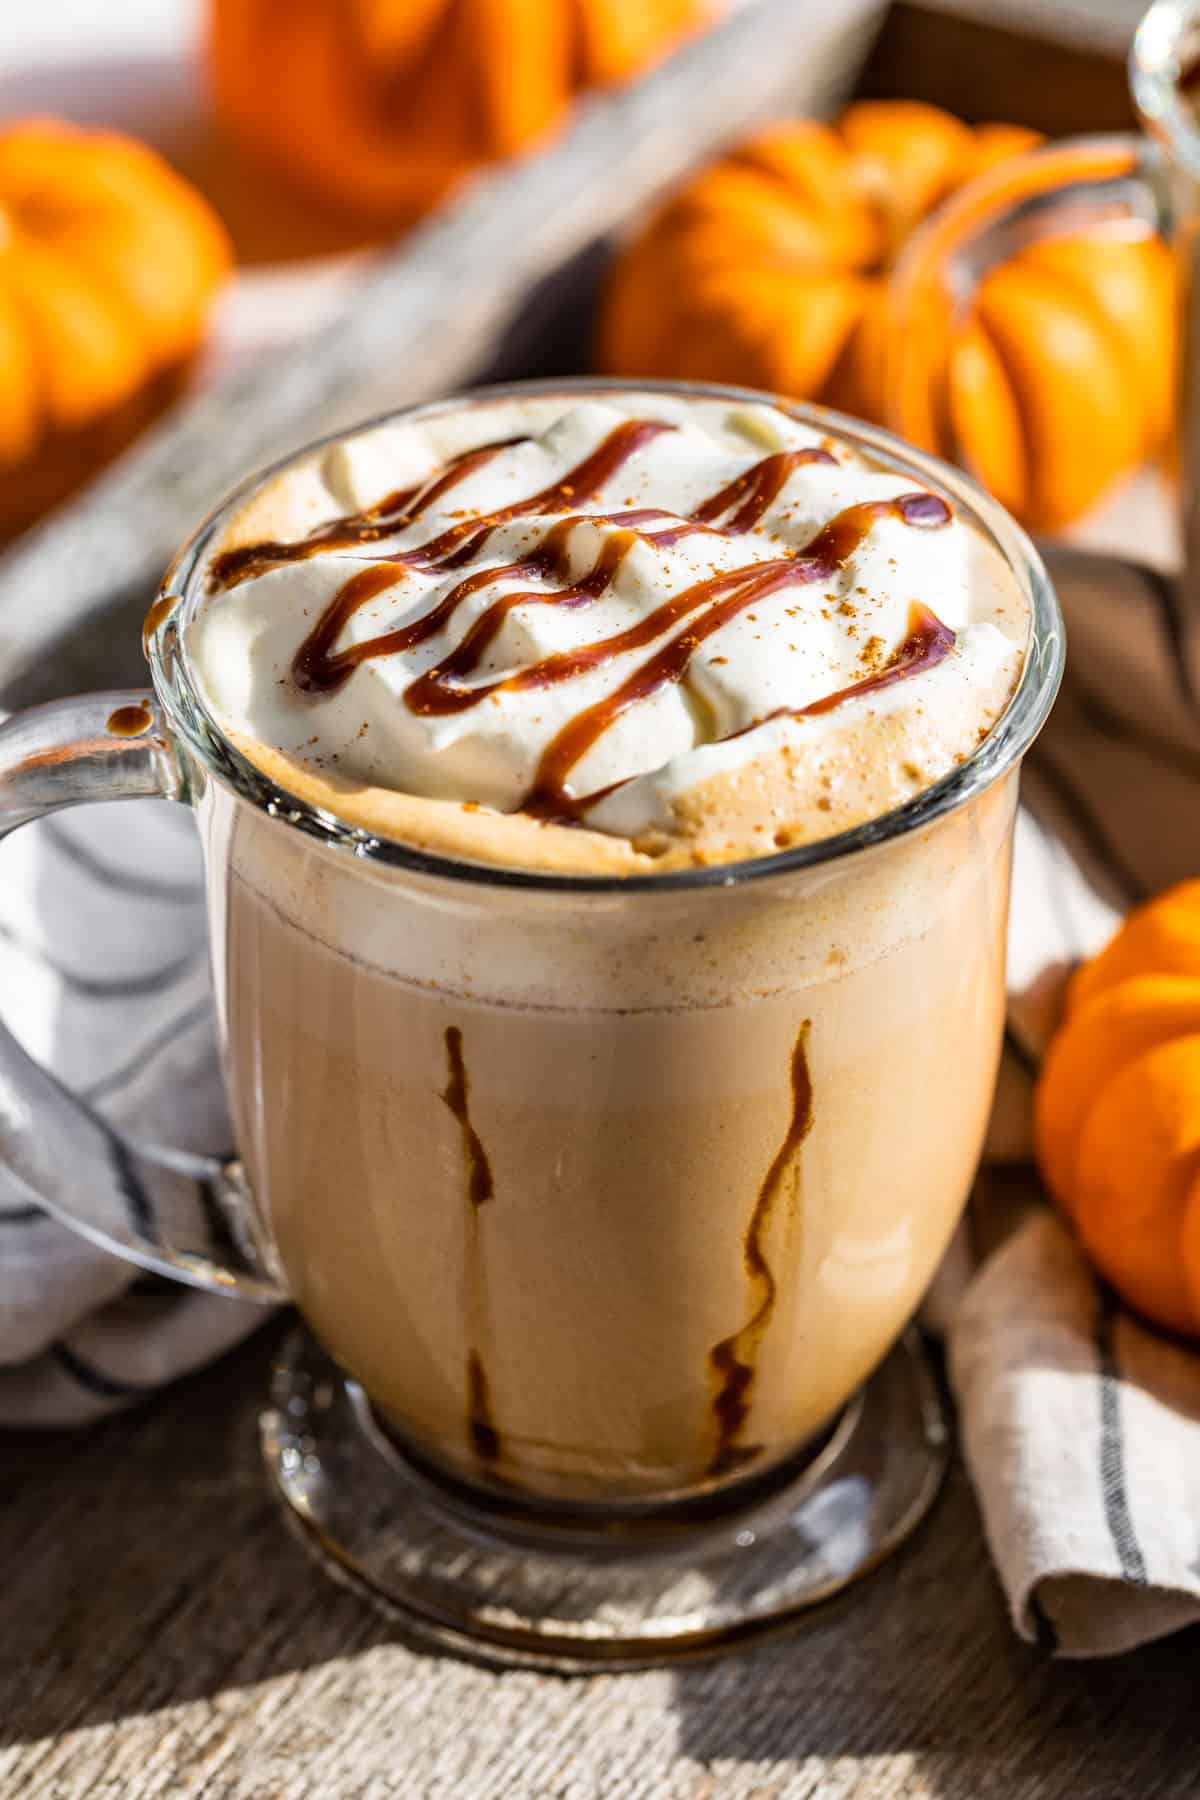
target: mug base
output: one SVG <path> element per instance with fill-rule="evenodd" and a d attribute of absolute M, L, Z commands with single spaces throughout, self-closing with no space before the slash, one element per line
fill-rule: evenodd
<path fill-rule="evenodd" d="M 301 1327 L 286 1340 L 274 1372 L 270 1405 L 260 1418 L 261 1447 L 270 1477 L 302 1539 L 330 1573 L 369 1598 L 420 1644 L 494 1663 L 567 1674 L 659 1666 L 719 1652 L 783 1626 L 870 1573 L 908 1538 L 932 1506 L 949 1463 L 951 1428 L 936 1376 L 915 1327 L 909 1330 L 816 1446 L 798 1461 L 750 1484 L 706 1515 L 660 1515 L 654 1528 L 604 1531 L 495 1507 L 416 1462 L 379 1424 L 360 1389 L 343 1375 Z"/>

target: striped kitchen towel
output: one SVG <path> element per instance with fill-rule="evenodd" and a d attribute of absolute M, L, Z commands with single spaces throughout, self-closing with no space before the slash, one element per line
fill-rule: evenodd
<path fill-rule="evenodd" d="M 963 1445 L 995 1561 L 1020 1635 L 1066 1657 L 1114 1654 L 1200 1620 L 1200 1354 L 1153 1331 L 1126 1312 L 1086 1265 L 1070 1232 L 1043 1201 L 1029 1165 L 1032 1080 L 1071 966 L 1105 942 L 1123 912 L 1171 882 L 1200 873 L 1200 712 L 1176 590 L 1150 571 L 1063 551 L 1051 563 L 1069 629 L 1068 673 L 1056 710 L 1026 768 L 1016 846 L 1010 940 L 1008 1045 L 990 1133 L 988 1161 L 935 1297 L 946 1324 L 949 1369 L 958 1402 Z"/>
<path fill-rule="evenodd" d="M 206 949 L 198 840 L 188 813 L 166 802 L 134 801 L 119 806 L 85 807 L 24 828 L 0 849 L 0 1013 L 25 1048 L 115 1126 L 143 1141 L 209 1154 L 224 1154 L 231 1140 L 218 1069 Z M 58 1224 L 0 1172 L 0 1424 L 81 1424 L 123 1406 L 218 1355 L 264 1320 L 264 1310 L 144 1274 Z"/>
<path fill-rule="evenodd" d="M 1170 587 L 1144 571 L 1064 556 L 1055 567 L 1072 645 L 1063 697 L 1027 769 L 1017 842 L 1011 935 L 1009 1040 L 990 1140 L 990 1163 L 937 1289 L 968 1463 L 1017 1630 L 1066 1656 L 1114 1653 L 1200 1618 L 1200 1357 L 1142 1327 L 1095 1281 L 1067 1232 L 1041 1201 L 1028 1162 L 1031 1081 L 1069 966 L 1103 942 L 1124 909 L 1168 882 L 1200 871 L 1200 727 Z M 0 1010 L 28 1048 L 113 1123 L 142 1140 L 221 1154 L 230 1142 L 213 1037 L 197 845 L 189 816 L 164 802 L 138 802 L 69 813 L 21 831 L 0 850 Z M 0 1179 L 0 1422 L 51 1425 L 93 1420 L 220 1353 L 263 1320 L 263 1310 L 143 1276 L 63 1229 Z"/>

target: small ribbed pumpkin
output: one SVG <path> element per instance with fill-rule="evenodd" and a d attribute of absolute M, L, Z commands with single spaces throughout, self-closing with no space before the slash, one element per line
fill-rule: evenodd
<path fill-rule="evenodd" d="M 1071 1220 L 1089 1257 L 1129 1303 L 1147 1317 L 1175 1331 L 1200 1336 L 1200 880 L 1175 886 L 1131 915 L 1105 950 L 1078 971 L 1069 991 L 1067 1016 L 1047 1053 L 1036 1094 L 1035 1124 L 1038 1161 L 1047 1187 Z"/>
<path fill-rule="evenodd" d="M 1014 125 L 967 126 L 939 109 L 913 102 L 865 102 L 853 106 L 832 126 L 805 120 L 776 127 L 720 159 L 673 196 L 616 260 L 601 310 L 597 359 L 607 372 L 737 382 L 827 403 L 902 430 L 928 448 L 955 455 L 1014 512 L 1039 528 L 1063 525 L 1087 509 L 1115 478 L 1163 446 L 1172 408 L 1175 288 L 1170 253 L 1159 241 L 1085 236 L 1032 245 L 986 272 L 964 319 L 938 318 L 929 352 L 946 391 L 937 397 L 953 435 L 893 415 L 887 362 L 913 324 L 897 319 L 888 273 L 914 229 L 951 196 L 1040 140 Z"/>
<path fill-rule="evenodd" d="M 0 515 L 0 533 L 14 532 L 86 477 L 147 421 L 196 350 L 215 289 L 231 265 L 225 232 L 204 200 L 148 148 L 122 135 L 82 129 L 48 119 L 30 119 L 0 129 Z"/>
<path fill-rule="evenodd" d="M 711 0 L 284 0 L 210 0 L 210 60 L 219 109 L 240 139 L 334 202 L 390 221 L 406 221 L 424 212 L 474 169 L 517 152 L 552 128 L 581 91 L 627 78 L 663 52 L 710 10 Z"/>

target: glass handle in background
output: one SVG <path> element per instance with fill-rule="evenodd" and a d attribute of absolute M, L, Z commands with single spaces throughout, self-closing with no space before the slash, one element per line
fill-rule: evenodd
<path fill-rule="evenodd" d="M 237 1164 L 136 1142 L 121 1135 L 28 1057 L 8 1031 L 0 1025 L 0 1166 L 26 1195 L 70 1228 L 123 1259 L 209 1290 L 267 1303 L 285 1298 L 254 1229 L 254 1217 Z M 80 803 L 141 797 L 185 798 L 180 773 L 151 691 L 136 690 L 95 694 L 51 703 L 14 715 L 0 726 L 0 836 L 65 807 Z"/>
<path fill-rule="evenodd" d="M 1126 238 L 1173 237 L 1172 211 L 1163 155 L 1151 140 L 1132 134 L 1065 139 L 1008 157 L 947 200 L 914 235 L 893 274 L 888 295 L 890 322 L 884 368 L 885 424 L 918 446 L 972 469 L 962 455 L 949 392 L 951 359 L 975 295 L 988 271 L 1035 243 L 1099 233 Z"/>
<path fill-rule="evenodd" d="M 1148 581 L 1161 591 L 1170 612 L 1183 677 L 1191 691 L 1200 694 L 1200 364 L 1188 300 L 1198 176 L 1188 176 L 1161 130 L 1154 138 L 1132 134 L 1074 138 L 1044 145 L 1003 161 L 948 200 L 914 236 L 892 279 L 889 301 L 891 323 L 884 366 L 885 422 L 893 431 L 965 468 L 1015 512 L 1022 508 L 994 470 L 981 469 L 964 438 L 962 405 L 953 356 L 972 344 L 967 322 L 974 298 L 989 271 L 1033 245 L 1097 234 L 1110 240 L 1162 239 L 1171 249 L 1180 287 L 1177 308 L 1182 344 L 1163 350 L 1163 391 L 1159 405 L 1165 442 L 1159 451 L 1178 476 L 1176 501 L 1184 550 L 1183 568 L 1167 583 L 1140 565 L 1052 540 L 1038 543 L 1056 582 L 1069 591 L 1121 591 L 1128 582 Z M 987 394 L 976 361 L 973 376 L 962 384 L 969 395 Z"/>

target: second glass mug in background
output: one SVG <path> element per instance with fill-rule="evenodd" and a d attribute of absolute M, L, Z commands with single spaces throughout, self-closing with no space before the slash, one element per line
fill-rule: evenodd
<path fill-rule="evenodd" d="M 308 1346 L 284 1361 L 266 1431 L 267 1459 L 286 1498 L 331 1553 L 436 1635 L 559 1667 L 661 1659 L 778 1620 L 872 1566 L 927 1509 L 944 1459 L 944 1424 L 920 1363 L 896 1359 L 849 1405 L 911 1319 L 958 1219 L 981 1147 L 1002 1034 L 1009 859 L 1019 763 L 1050 708 L 1063 662 L 1058 608 L 1034 550 L 1005 513 L 961 476 L 848 419 L 797 411 L 883 464 L 941 492 L 1000 549 L 1029 601 L 1032 640 L 1008 713 L 966 764 L 911 803 L 852 832 L 746 863 L 631 879 L 564 876 L 467 864 L 372 837 L 272 787 L 214 725 L 190 676 L 184 638 L 203 557 L 243 492 L 178 557 L 146 631 L 155 691 L 65 701 L 18 716 L 0 731 L 0 831 L 76 801 L 162 793 L 193 807 L 204 847 L 216 1002 L 243 1172 L 122 1142 L 4 1039 L 0 1047 L 0 1152 L 29 1195 L 119 1255 L 225 1292 L 295 1301 L 349 1386 Z M 529 392 L 602 393 L 620 382 L 531 384 Z M 664 391 L 761 400 L 736 390 L 662 384 Z M 486 412 L 488 394 L 443 403 Z"/>
<path fill-rule="evenodd" d="M 895 318 L 886 373 L 885 415 L 889 426 L 908 441 L 972 467 L 956 441 L 943 356 L 988 269 L 1040 241 L 1092 234 L 1164 238 L 1174 252 L 1180 295 L 1180 363 L 1177 386 L 1177 449 L 1182 565 L 1172 585 L 1173 625 L 1190 685 L 1200 692 L 1200 255 L 1200 124 L 1193 95 L 1200 95 L 1200 0 L 1154 0 L 1136 31 L 1129 56 L 1129 89 L 1147 133 L 1061 139 L 1003 162 L 943 205 L 916 234 L 893 276 L 889 298 Z M 1111 558 L 1056 544 L 1045 551 L 1068 613 L 1100 585 L 1119 601 L 1136 570 Z M 1086 457 L 1086 441 L 1069 452 Z"/>

